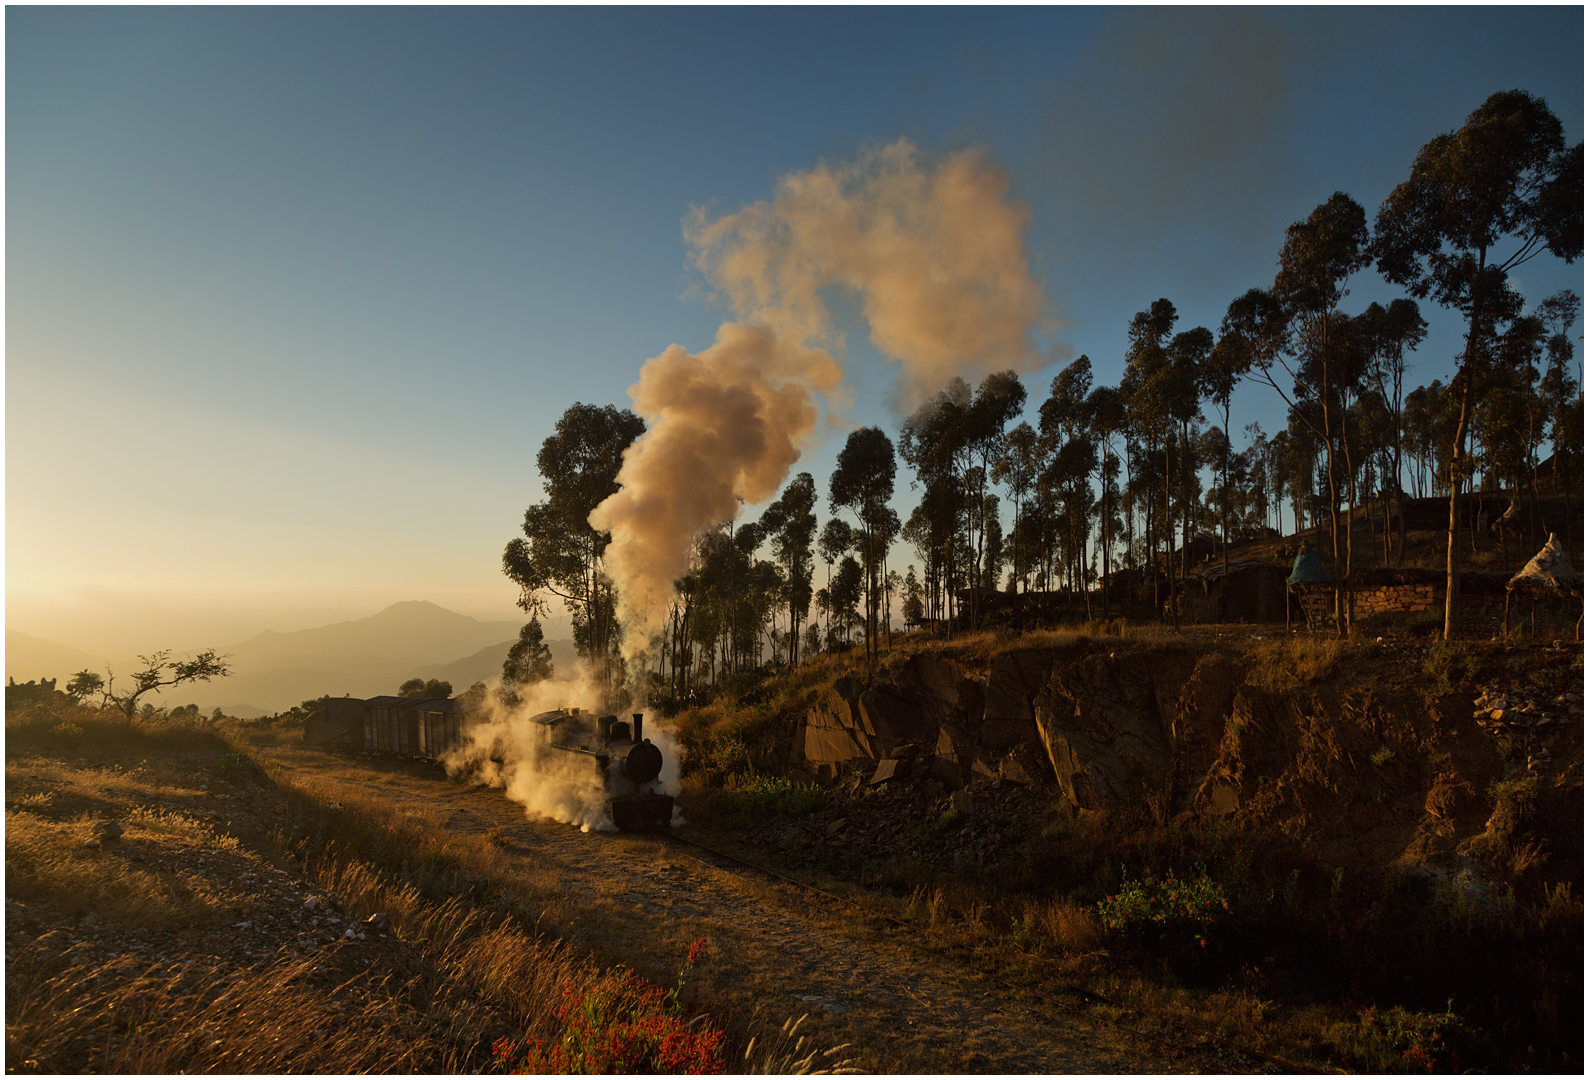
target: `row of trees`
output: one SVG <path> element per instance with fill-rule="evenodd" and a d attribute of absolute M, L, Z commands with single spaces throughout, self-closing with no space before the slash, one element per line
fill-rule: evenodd
<path fill-rule="evenodd" d="M 1582 254 L 1582 147 L 1565 148 L 1560 124 L 1541 100 L 1514 90 L 1494 95 L 1457 131 L 1431 141 L 1370 224 L 1362 205 L 1339 191 L 1285 233 L 1274 281 L 1231 300 L 1217 328 L 1179 329 L 1176 306 L 1160 298 L 1131 319 L 1121 381 L 1095 384 L 1092 361 L 1082 356 L 1054 376 L 1033 425 L 1022 419 L 1028 392 L 1014 372 L 994 373 L 974 388 L 957 378 L 903 422 L 897 445 L 878 427 L 851 432 L 827 485 L 827 523 L 818 531 L 818 482 L 801 472 L 755 522 L 720 524 L 697 538 L 689 570 L 677 583 L 652 677 L 677 696 L 773 657 L 794 665 L 803 651 L 846 644 L 858 630 L 871 659 L 898 603 L 907 621 L 978 626 L 991 589 L 1015 592 L 1017 623 L 1033 613 L 1026 593 L 1069 592 L 1089 615 L 1111 610 L 1111 588 L 1150 588 L 1160 605 L 1190 569 L 1194 537 L 1282 533 L 1287 502 L 1295 530 L 1315 529 L 1338 577 L 1350 575 L 1357 552 L 1340 511 L 1376 504 L 1389 523 L 1404 492 L 1450 495 L 1447 636 L 1456 592 L 1457 497 L 1476 479 L 1528 491 L 1544 446 L 1555 449 L 1558 481 L 1581 481 L 1582 390 L 1570 333 L 1580 314 L 1579 297 L 1563 291 L 1528 311 L 1508 276 L 1541 252 L 1572 262 Z M 568 605 L 580 653 L 620 679 L 612 585 L 601 569 L 607 537 L 589 527 L 589 511 L 614 491 L 621 453 L 645 428 L 631 411 L 580 405 L 569 408 L 537 458 L 548 496 L 525 513 L 524 536 L 508 545 L 503 565 L 532 617 L 503 675 L 509 684 L 536 680 L 551 671 L 538 620 L 552 596 Z M 1463 351 L 1451 379 L 1408 388 L 1409 360 L 1428 332 L 1419 300 L 1457 309 L 1467 320 Z M 1233 446 L 1231 404 L 1243 380 L 1271 388 L 1286 405 L 1287 427 L 1271 435 L 1248 423 L 1244 449 Z M 1370 265 L 1411 295 L 1346 313 L 1347 280 Z M 894 508 L 897 453 L 920 500 L 903 522 Z M 902 538 L 918 557 L 903 578 L 888 567 L 888 552 Z M 1405 523 L 1395 534 L 1381 529 L 1379 558 L 1405 559 Z M 1336 616 L 1343 631 L 1351 609 L 1342 603 Z"/>

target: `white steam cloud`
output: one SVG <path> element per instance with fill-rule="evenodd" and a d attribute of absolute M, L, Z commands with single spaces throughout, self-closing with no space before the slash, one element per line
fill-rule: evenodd
<path fill-rule="evenodd" d="M 673 582 L 685 571 L 693 538 L 707 526 L 737 517 L 740 502 L 756 504 L 774 496 L 817 432 L 821 407 L 838 405 L 842 346 L 825 295 L 837 288 L 853 297 L 877 349 L 900 363 L 900 397 L 908 407 L 959 374 L 974 383 L 995 370 L 1033 371 L 1046 361 L 1033 339 L 1047 316 L 1042 288 L 1031 278 L 1023 240 L 1031 218 L 1025 207 L 1010 201 L 1005 176 L 978 151 L 957 152 L 933 164 L 904 139 L 844 163 L 829 163 L 782 178 L 773 197 L 714 220 L 698 208 L 685 220 L 684 235 L 710 287 L 738 316 L 720 327 L 715 344 L 695 355 L 676 345 L 646 363 L 629 394 L 649 429 L 624 455 L 617 492 L 593 511 L 590 524 L 614 536 L 605 558 L 618 589 L 627 656 L 642 656 L 662 626 Z"/>

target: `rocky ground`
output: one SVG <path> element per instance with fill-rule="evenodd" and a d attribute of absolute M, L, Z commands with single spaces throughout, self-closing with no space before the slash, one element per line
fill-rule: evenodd
<path fill-rule="evenodd" d="M 596 949 L 603 962 L 627 962 L 658 982 L 666 982 L 682 942 L 705 936 L 709 945 L 700 972 L 721 1011 L 745 1013 L 758 1008 L 773 1016 L 811 1014 L 805 1028 L 822 1044 L 847 1043 L 865 1071 L 1050 1073 L 1254 1071 L 1258 1065 L 1184 1032 L 1156 1026 L 1147 1040 L 1013 994 L 984 977 L 914 946 L 911 933 L 858 918 L 854 909 L 833 906 L 734 863 L 664 837 L 585 833 L 543 818 L 532 820 L 495 790 L 463 787 L 454 781 L 382 774 L 378 786 L 388 796 L 446 810 L 449 831 L 502 830 L 507 855 L 531 867 L 551 892 L 544 919 L 568 940 Z M 901 790 L 859 800 L 881 808 L 898 802 L 902 820 L 909 795 Z M 685 824 L 678 836 L 711 844 L 718 836 Z M 822 818 L 799 827 L 826 832 L 835 819 Z"/>

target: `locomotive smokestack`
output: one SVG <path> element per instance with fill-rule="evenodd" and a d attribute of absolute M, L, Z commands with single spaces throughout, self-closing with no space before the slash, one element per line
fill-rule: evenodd
<path fill-rule="evenodd" d="M 632 714 L 633 730 L 633 741 L 637 743 L 642 742 L 642 727 L 643 713 Z"/>

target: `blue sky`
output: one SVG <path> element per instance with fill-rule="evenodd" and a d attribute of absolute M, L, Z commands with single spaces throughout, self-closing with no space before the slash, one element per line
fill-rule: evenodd
<path fill-rule="evenodd" d="M 1062 327 L 1042 343 L 1057 359 L 1090 354 L 1098 379 L 1118 379 L 1129 316 L 1164 295 L 1191 325 L 1216 325 L 1231 297 L 1270 280 L 1285 227 L 1340 189 L 1374 211 L 1431 136 L 1454 128 L 1493 91 L 1520 87 L 1546 98 L 1574 143 L 1583 140 L 1583 10 L 1579 8 L 905 9 L 8 8 L 6 15 L 7 626 L 92 649 L 186 648 L 370 613 L 393 599 L 425 598 L 480 617 L 512 618 L 514 591 L 497 569 L 501 550 L 539 490 L 533 456 L 562 410 L 575 401 L 623 404 L 641 363 L 673 344 L 708 346 L 726 312 L 703 301 L 681 235 L 681 218 L 698 204 L 722 213 L 770 196 L 779 177 L 907 136 L 932 155 L 982 146 L 1032 212 L 1031 264 Z M 895 370 L 852 331 L 845 365 L 858 423 L 898 424 L 887 408 Z M 1416 359 L 1415 382 L 1448 377 L 1461 334 L 1453 317 L 1426 311 L 1435 327 Z M 1531 300 L 1583 284 L 1582 271 L 1541 258 L 1518 281 Z M 1249 387 L 1238 395 L 1232 422 L 1282 423 L 1273 392 Z M 1367 272 L 1354 281 L 1348 309 L 1397 295 Z M 839 435 L 801 466 L 825 481 Z M 1058 363 L 1027 379 L 1034 412 Z"/>

